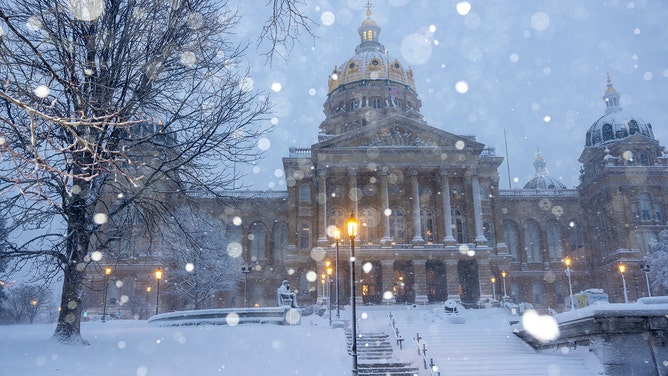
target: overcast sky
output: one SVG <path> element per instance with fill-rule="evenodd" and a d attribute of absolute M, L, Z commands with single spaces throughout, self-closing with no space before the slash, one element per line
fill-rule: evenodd
<path fill-rule="evenodd" d="M 668 2 L 664 0 L 587 0 L 470 0 L 471 10 L 457 9 L 458 1 L 399 0 L 373 0 L 372 17 L 381 27 L 380 41 L 394 57 L 413 69 L 417 90 L 423 105 L 421 112 L 429 125 L 455 134 L 475 135 L 478 141 L 496 149 L 497 155 L 505 157 L 504 129 L 507 135 L 508 153 L 513 188 L 520 188 L 535 175 L 533 164 L 537 147 L 542 150 L 550 176 L 560 179 L 569 189 L 577 186 L 580 167 L 578 159 L 584 145 L 586 131 L 605 111 L 603 99 L 608 73 L 614 86 L 621 93 L 621 104 L 625 111 L 652 123 L 655 136 L 665 146 L 668 141 Z M 331 1 L 307 1 L 307 14 L 319 23 L 316 40 L 305 35 L 291 52 L 287 62 L 276 61 L 268 68 L 255 49 L 249 49 L 249 57 L 254 65 L 253 78 L 257 89 L 269 91 L 276 107 L 274 131 L 260 145 L 267 153 L 267 158 L 249 170 L 244 181 L 261 190 L 285 190 L 281 158 L 288 155 L 289 146 L 309 147 L 316 142 L 320 124 L 324 117 L 322 107 L 327 95 L 327 79 L 333 68 L 353 56 L 359 41 L 357 30 L 363 20 L 365 0 Z M 240 8 L 245 17 L 239 30 L 242 40 L 255 40 L 269 8 L 253 8 L 252 2 L 242 2 Z M 510 187 L 505 161 L 499 169 L 501 189 Z"/>

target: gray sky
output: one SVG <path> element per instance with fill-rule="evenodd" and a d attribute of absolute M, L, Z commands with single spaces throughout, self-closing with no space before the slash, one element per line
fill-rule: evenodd
<path fill-rule="evenodd" d="M 542 150 L 550 176 L 560 179 L 569 189 L 577 186 L 580 166 L 578 158 L 584 146 L 585 134 L 592 123 L 605 113 L 603 98 L 608 72 L 621 98 L 621 104 L 625 111 L 652 123 L 655 136 L 665 146 L 668 142 L 668 2 L 661 0 L 587 0 L 470 0 L 471 10 L 463 16 L 457 10 L 458 1 L 396 0 L 373 0 L 372 17 L 382 29 L 380 39 L 391 55 L 413 69 L 417 90 L 423 105 L 421 112 L 429 125 L 456 134 L 475 135 L 478 141 L 495 148 L 497 155 L 505 157 L 504 128 L 506 132 L 513 188 L 520 188 L 535 175 L 533 163 L 537 146 Z M 319 22 L 316 41 L 304 34 L 302 42 L 291 51 L 288 62 L 275 61 L 269 68 L 253 48 L 248 51 L 254 66 L 253 78 L 256 88 L 269 91 L 276 106 L 275 130 L 259 145 L 267 150 L 267 158 L 248 170 L 245 180 L 256 189 L 285 190 L 281 158 L 288 155 L 289 146 L 308 147 L 317 141 L 318 127 L 324 117 L 322 106 L 326 98 L 327 80 L 332 69 L 352 57 L 359 40 L 357 29 L 364 19 L 364 0 L 334 1 L 306 1 L 308 15 Z M 243 40 L 256 41 L 262 20 L 269 14 L 249 2 L 243 2 L 239 8 L 245 16 L 238 34 Z M 499 169 L 501 189 L 509 188 L 506 162 Z M 469 86 L 467 92 L 459 92 L 456 85 L 463 82 Z"/>

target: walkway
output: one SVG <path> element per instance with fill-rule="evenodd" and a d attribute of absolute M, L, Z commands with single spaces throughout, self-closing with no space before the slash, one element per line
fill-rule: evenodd
<path fill-rule="evenodd" d="M 367 320 L 361 320 L 360 327 L 361 331 L 384 330 L 377 323 L 385 323 L 391 341 L 396 341 L 396 330 L 403 339 L 404 352 L 395 353 L 395 357 L 404 354 L 402 361 L 411 362 L 420 368 L 420 375 L 436 375 L 461 376 L 541 376 L 590 376 L 599 375 L 601 368 L 583 346 L 575 350 L 570 348 L 536 351 L 513 333 L 509 321 L 519 319 L 499 309 L 465 310 L 455 315 L 449 315 L 445 313 L 442 305 L 428 305 L 413 307 L 402 306 L 384 307 L 361 307 L 357 310 L 368 316 Z M 415 358 L 419 346 L 419 358 Z M 394 319 L 394 328 L 390 321 Z M 436 372 L 431 373 L 430 367 Z"/>

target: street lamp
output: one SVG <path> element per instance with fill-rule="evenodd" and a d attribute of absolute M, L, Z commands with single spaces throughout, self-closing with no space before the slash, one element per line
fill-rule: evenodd
<path fill-rule="evenodd" d="M 495 285 L 496 279 L 495 277 L 491 277 L 492 289 L 493 294 L 492 295 L 492 300 L 495 300 Z"/>
<path fill-rule="evenodd" d="M 506 287 L 506 277 L 507 275 L 506 271 L 502 271 L 501 274 L 503 279 L 503 283 L 504 293 L 503 300 L 507 300 L 508 298 Z"/>
<path fill-rule="evenodd" d="M 351 274 L 351 288 L 352 322 L 352 349 L 353 365 L 352 374 L 357 376 L 358 372 L 357 345 L 356 314 L 355 278 L 355 238 L 357 235 L 358 227 L 359 223 L 355 218 L 352 212 L 347 222 L 348 235 L 349 235 L 351 242 L 350 270 Z"/>
<path fill-rule="evenodd" d="M 330 261 L 326 262 L 327 284 L 327 299 L 329 314 L 329 323 L 331 327 L 332 318 L 332 314 L 331 293 L 331 288 L 332 276 L 333 270 L 330 265 Z"/>
<path fill-rule="evenodd" d="M 147 286 L 146 289 L 146 294 L 147 292 L 146 299 L 146 314 L 148 317 L 150 310 L 149 311 L 150 304 L 149 306 L 150 293 L 152 289 L 151 286 Z"/>
<path fill-rule="evenodd" d="M 625 279 L 624 272 L 625 274 L 626 266 L 622 263 L 620 263 L 619 266 L 619 270 L 621 274 L 622 278 L 623 286 L 624 299 L 625 303 L 628 303 L 628 297 Z"/>
<path fill-rule="evenodd" d="M 160 285 L 160 281 L 162 278 L 163 273 L 160 267 L 155 272 L 155 277 L 157 281 L 156 298 L 156 305 L 155 314 L 157 315 L 159 311 L 159 299 Z"/>
<path fill-rule="evenodd" d="M 244 292 L 244 307 L 247 308 L 247 287 L 248 275 L 251 271 L 252 270 L 251 266 L 250 266 L 246 265 L 248 266 L 243 266 L 242 265 L 241 270 L 245 277 Z"/>
<path fill-rule="evenodd" d="M 645 273 L 646 284 L 647 284 L 648 297 L 652 297 L 649 279 L 648 275 L 651 269 L 649 264 L 645 264 L 641 267 L 641 271 Z"/>
<path fill-rule="evenodd" d="M 105 277 L 104 282 L 105 280 L 104 292 L 103 297 L 104 295 L 103 308 L 103 313 L 101 321 L 106 323 L 106 310 L 107 304 L 108 284 L 108 280 L 112 270 L 110 267 L 106 267 L 105 270 Z"/>
<path fill-rule="evenodd" d="M 568 280 L 570 296 L 569 297 L 570 302 L 571 310 L 575 310 L 573 299 L 573 295 L 571 279 L 571 270 L 570 268 L 571 260 L 568 256 L 564 259 L 564 263 L 566 266 L 566 270 L 565 272 L 567 276 Z"/>
<path fill-rule="evenodd" d="M 339 258 L 339 242 L 341 234 L 340 230 L 337 228 L 335 228 L 334 235 L 336 243 L 335 271 L 335 283 L 336 315 L 337 320 L 340 318 L 339 297 L 339 272 L 338 268 Z"/>

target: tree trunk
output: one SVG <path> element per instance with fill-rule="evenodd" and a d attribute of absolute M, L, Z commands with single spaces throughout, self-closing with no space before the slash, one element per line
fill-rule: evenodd
<path fill-rule="evenodd" d="M 78 263 L 71 263 L 64 269 L 64 277 L 59 316 L 57 326 L 55 330 L 54 337 L 61 342 L 79 342 L 87 344 L 81 336 L 80 326 L 81 322 L 81 292 L 84 273 L 78 269 Z"/>

